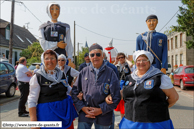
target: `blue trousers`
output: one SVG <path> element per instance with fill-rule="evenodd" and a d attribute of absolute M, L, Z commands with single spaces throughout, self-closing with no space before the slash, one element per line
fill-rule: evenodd
<path fill-rule="evenodd" d="M 78 129 L 91 129 L 93 123 L 82 122 L 78 122 Z M 109 126 L 105 126 L 99 125 L 95 123 L 94 122 L 95 128 L 96 129 L 109 129 Z"/>
<path fill-rule="evenodd" d="M 113 109 L 112 123 L 109 128 L 110 129 L 114 129 L 115 118 L 114 111 Z"/>

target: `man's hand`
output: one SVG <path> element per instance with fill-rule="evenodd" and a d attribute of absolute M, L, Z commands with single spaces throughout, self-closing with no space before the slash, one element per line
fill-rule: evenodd
<path fill-rule="evenodd" d="M 111 94 L 109 94 L 105 99 L 106 103 L 108 104 L 112 104 L 113 103 Z"/>
<path fill-rule="evenodd" d="M 79 100 L 82 100 L 83 98 L 83 93 L 81 91 L 77 96 Z"/>
<path fill-rule="evenodd" d="M 67 45 L 67 43 L 65 43 L 62 41 L 61 41 L 57 43 L 57 47 L 62 48 L 60 49 L 65 49 L 65 48 Z"/>
<path fill-rule="evenodd" d="M 162 72 L 165 74 L 166 74 L 166 69 L 164 68 L 162 68 L 161 71 Z"/>
<path fill-rule="evenodd" d="M 91 107 L 90 107 L 89 111 L 90 109 L 90 113 L 94 114 L 94 116 L 98 116 L 98 115 L 102 114 L 102 112 L 101 108 Z"/>
<path fill-rule="evenodd" d="M 91 118 L 95 118 L 94 113 L 91 112 L 92 109 L 89 107 L 84 107 L 83 106 L 82 111 L 85 112 L 86 116 L 85 117 Z"/>
<path fill-rule="evenodd" d="M 33 75 L 31 71 L 29 71 L 24 74 L 27 74 L 28 77 L 31 77 Z"/>

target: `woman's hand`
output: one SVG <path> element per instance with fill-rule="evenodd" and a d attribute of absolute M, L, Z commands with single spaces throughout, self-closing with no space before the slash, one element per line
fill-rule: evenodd
<path fill-rule="evenodd" d="M 105 99 L 106 103 L 109 104 L 113 104 L 112 97 L 110 93 Z"/>
<path fill-rule="evenodd" d="M 31 107 L 33 108 L 29 108 L 30 121 L 37 121 L 36 111 L 36 107 Z M 41 129 L 38 127 L 31 127 L 31 129 Z"/>
<path fill-rule="evenodd" d="M 173 106 L 176 102 L 177 100 L 178 102 L 179 96 L 175 89 L 174 88 L 174 87 L 170 89 L 162 89 L 162 90 L 166 95 L 168 98 L 167 100 L 169 104 L 168 108 L 169 106 L 169 108 Z"/>

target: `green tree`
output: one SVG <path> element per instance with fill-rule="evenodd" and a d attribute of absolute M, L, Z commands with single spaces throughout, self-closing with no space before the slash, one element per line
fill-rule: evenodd
<path fill-rule="evenodd" d="M 177 15 L 178 21 L 177 19 L 178 25 L 179 26 L 173 26 L 175 29 L 175 31 L 182 32 L 186 32 L 187 37 L 188 36 L 192 36 L 192 40 L 190 40 L 185 42 L 188 49 L 194 48 L 194 0 L 182 0 L 183 5 L 186 5 L 186 7 L 180 6 L 182 7 L 179 7 L 180 14 Z"/>
<path fill-rule="evenodd" d="M 79 56 L 78 65 L 79 65 L 84 62 L 85 62 L 84 57 L 85 53 L 89 53 L 89 48 L 83 47 L 82 47 L 80 52 L 79 50 Z"/>
<path fill-rule="evenodd" d="M 31 45 L 27 47 L 29 48 L 23 50 L 20 54 L 20 56 L 25 57 L 26 57 L 27 61 L 27 66 L 30 66 L 31 64 L 36 62 L 36 63 L 40 62 L 39 63 L 41 62 L 41 57 L 40 59 L 42 52 L 43 54 L 43 49 L 41 47 L 39 42 L 35 42 Z"/>
<path fill-rule="evenodd" d="M 175 28 L 172 26 L 168 27 L 166 27 L 166 31 L 165 29 L 164 34 L 168 35 L 169 34 L 175 31 Z"/>

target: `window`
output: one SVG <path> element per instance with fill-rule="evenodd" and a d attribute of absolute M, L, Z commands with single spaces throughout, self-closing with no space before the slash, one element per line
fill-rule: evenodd
<path fill-rule="evenodd" d="M 31 45 L 33 43 L 27 38 L 26 38 Z"/>
<path fill-rule="evenodd" d="M 183 64 L 183 54 L 180 54 L 180 64 Z"/>
<path fill-rule="evenodd" d="M 176 75 L 178 73 L 179 69 L 178 67 L 174 72 Z"/>
<path fill-rule="evenodd" d="M 184 68 L 180 67 L 178 73 L 181 73 L 183 69 Z"/>
<path fill-rule="evenodd" d="M 191 68 L 186 68 L 185 71 L 185 73 L 194 73 L 194 67 L 189 67 Z"/>
<path fill-rule="evenodd" d="M 177 36 L 175 36 L 175 48 L 177 48 Z"/>
<path fill-rule="evenodd" d="M 6 29 L 6 40 L 9 40 L 10 38 L 10 30 Z"/>
<path fill-rule="evenodd" d="M 4 64 L 0 63 L 0 75 L 8 74 L 8 69 L 7 68 Z"/>
<path fill-rule="evenodd" d="M 20 41 L 25 42 L 17 35 L 16 35 Z"/>
<path fill-rule="evenodd" d="M 168 51 L 169 49 L 169 39 L 168 41 Z"/>
<path fill-rule="evenodd" d="M 9 59 L 9 50 L 6 50 L 6 58 Z"/>
<path fill-rule="evenodd" d="M 182 40 L 182 32 L 180 35 L 180 47 L 183 45 Z"/>
<path fill-rule="evenodd" d="M 178 55 L 175 55 L 175 65 L 179 64 L 178 63 Z"/>
<path fill-rule="evenodd" d="M 173 54 L 171 59 L 172 63 L 171 63 L 173 67 L 174 65 L 174 61 Z"/>
<path fill-rule="evenodd" d="M 173 48 L 173 38 L 171 38 L 171 51 Z"/>
<path fill-rule="evenodd" d="M 168 56 L 168 64 L 170 64 L 170 56 Z"/>
<path fill-rule="evenodd" d="M 9 73 L 10 73 L 14 72 L 14 68 L 10 65 L 7 65 L 8 69 L 9 69 Z"/>

